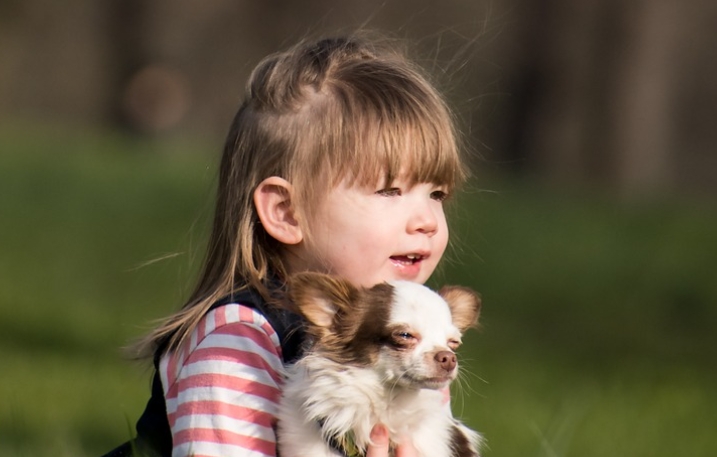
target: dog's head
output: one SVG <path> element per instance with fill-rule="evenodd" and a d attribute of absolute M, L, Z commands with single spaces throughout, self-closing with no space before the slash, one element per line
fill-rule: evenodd
<path fill-rule="evenodd" d="M 403 281 L 380 284 L 370 288 L 359 288 L 340 278 L 316 273 L 302 273 L 293 276 L 289 282 L 289 295 L 293 305 L 308 321 L 307 332 L 312 340 L 311 351 L 340 364 L 377 369 L 385 384 L 437 389 L 447 385 L 457 376 L 457 363 L 455 351 L 460 344 L 462 332 L 477 324 L 481 303 L 479 296 L 468 288 L 447 285 L 437 293 L 422 285 Z"/>

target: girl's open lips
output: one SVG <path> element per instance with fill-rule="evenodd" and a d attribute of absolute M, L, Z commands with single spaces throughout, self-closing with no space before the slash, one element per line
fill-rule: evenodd
<path fill-rule="evenodd" d="M 401 255 L 391 256 L 390 258 L 394 263 L 398 263 L 404 265 L 412 265 L 417 263 L 423 260 L 424 256 L 419 254 L 409 254 L 405 255 Z"/>
<path fill-rule="evenodd" d="M 420 254 L 407 254 L 405 255 L 399 255 L 391 256 L 390 259 L 397 268 L 399 276 L 403 279 L 411 280 L 417 277 L 421 271 L 421 262 L 427 257 Z"/>

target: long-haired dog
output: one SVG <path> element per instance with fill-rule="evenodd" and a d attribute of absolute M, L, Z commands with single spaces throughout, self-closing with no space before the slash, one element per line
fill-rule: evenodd
<path fill-rule="evenodd" d="M 410 440 L 421 457 L 478 457 L 479 435 L 452 417 L 447 401 L 447 387 L 456 378 L 458 367 L 455 353 L 464 331 L 477 323 L 481 301 L 474 291 L 460 287 L 445 287 L 438 293 L 418 284 L 400 281 L 380 284 L 370 288 L 358 288 L 339 278 L 315 273 L 302 273 L 289 280 L 289 295 L 295 309 L 307 319 L 307 333 L 310 344 L 304 357 L 289 367 L 279 411 L 278 432 L 279 450 L 282 457 L 327 457 L 365 455 L 372 427 L 379 422 L 387 426 L 392 443 L 398 443 L 400 437 Z"/>

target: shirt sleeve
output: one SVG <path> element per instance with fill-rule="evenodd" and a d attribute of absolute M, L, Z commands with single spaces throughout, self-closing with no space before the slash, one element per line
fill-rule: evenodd
<path fill-rule="evenodd" d="M 276 453 L 275 419 L 280 395 L 282 368 L 278 338 L 262 315 L 249 308 L 237 305 L 226 305 L 216 309 L 202 321 L 185 348 L 180 349 L 164 364 L 166 379 L 172 379 L 172 374 L 176 374 L 175 380 L 165 392 L 169 420 L 173 443 L 173 457 L 196 456 L 221 456 L 274 457 Z M 227 314 L 238 313 L 238 319 L 227 318 Z"/>

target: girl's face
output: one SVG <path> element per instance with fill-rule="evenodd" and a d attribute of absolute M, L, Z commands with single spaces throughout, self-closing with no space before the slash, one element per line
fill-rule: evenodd
<path fill-rule="evenodd" d="M 443 201 L 447 195 L 442 186 L 428 183 L 419 183 L 409 188 L 405 179 L 398 179 L 385 188 L 367 188 L 342 184 L 332 190 L 310 218 L 311 240 L 289 247 L 289 267 L 292 272 L 309 270 L 341 275 L 357 286 L 371 286 L 388 280 L 407 280 L 423 284 L 434 271 L 445 250 L 448 240 L 448 230 L 443 208 Z"/>

